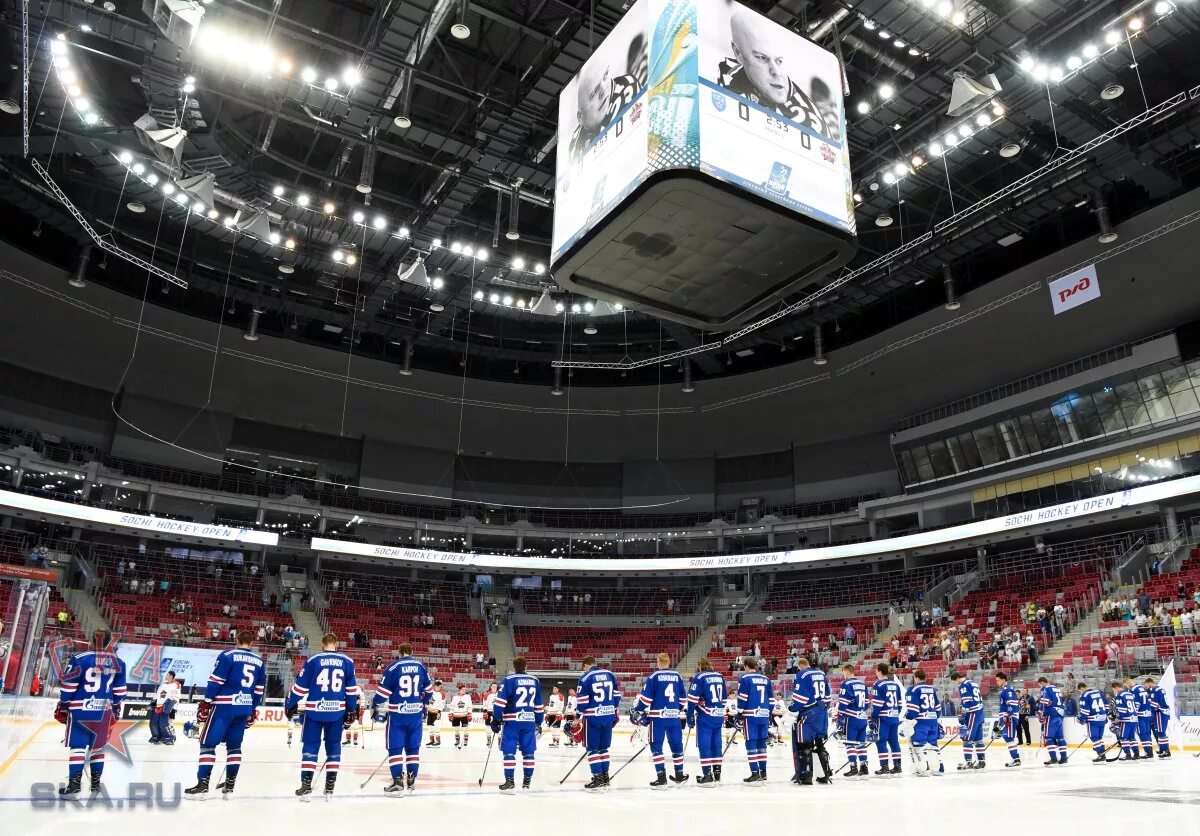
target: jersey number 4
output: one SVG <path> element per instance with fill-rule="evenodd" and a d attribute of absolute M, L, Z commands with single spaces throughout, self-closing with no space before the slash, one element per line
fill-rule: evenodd
<path fill-rule="evenodd" d="M 338 693 L 342 692 L 344 683 L 344 672 L 336 668 L 325 668 L 320 671 L 317 676 L 315 682 L 319 689 L 326 693 Z"/>

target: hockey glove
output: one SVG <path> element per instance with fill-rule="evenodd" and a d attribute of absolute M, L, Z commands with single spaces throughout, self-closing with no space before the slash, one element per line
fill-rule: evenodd
<path fill-rule="evenodd" d="M 382 723 L 386 722 L 387 718 L 387 713 L 385 709 L 379 708 L 374 713 L 374 721 L 377 723 Z"/>
<path fill-rule="evenodd" d="M 356 710 L 347 708 L 344 715 L 343 724 L 344 729 L 350 729 L 355 721 L 357 714 Z"/>
<path fill-rule="evenodd" d="M 577 743 L 582 743 L 585 736 L 585 730 L 583 720 L 577 720 L 570 726 L 569 733 L 572 739 Z"/>
<path fill-rule="evenodd" d="M 213 710 L 213 703 L 204 699 L 197 705 L 197 720 L 198 724 L 202 724 L 208 721 L 212 714 Z"/>
<path fill-rule="evenodd" d="M 493 734 L 500 734 L 503 727 L 503 721 L 500 719 L 493 719 L 489 727 Z"/>
<path fill-rule="evenodd" d="M 637 709 L 632 709 L 629 713 L 630 722 L 635 726 L 643 724 L 643 713 Z"/>
<path fill-rule="evenodd" d="M 69 717 L 68 703 L 64 701 L 61 701 L 57 703 L 54 713 L 54 719 L 61 724 L 67 724 Z"/>
<path fill-rule="evenodd" d="M 686 719 L 686 724 L 688 729 L 694 729 L 696 725 L 696 719 L 694 715 L 689 715 Z"/>
<path fill-rule="evenodd" d="M 285 704 L 284 711 L 286 719 L 290 721 L 298 712 L 298 707 L 294 704 Z"/>

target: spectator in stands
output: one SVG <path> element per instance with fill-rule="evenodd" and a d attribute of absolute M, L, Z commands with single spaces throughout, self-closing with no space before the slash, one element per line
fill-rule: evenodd
<path fill-rule="evenodd" d="M 231 610 L 231 606 L 229 603 L 225 603 L 222 607 L 222 614 L 226 616 L 230 616 Z"/>
<path fill-rule="evenodd" d="M 213 626 L 210 632 L 211 640 L 216 641 L 218 640 L 220 635 L 219 630 L 216 626 Z"/>
<path fill-rule="evenodd" d="M 129 583 L 128 591 L 133 594 L 138 594 L 138 589 L 139 583 L 137 577 L 131 577 Z"/>
<path fill-rule="evenodd" d="M 1181 625 L 1180 630 L 1182 634 L 1190 635 L 1194 635 L 1194 618 L 1192 612 L 1189 610 L 1185 609 L 1180 616 Z"/>
<path fill-rule="evenodd" d="M 222 627 L 220 635 L 220 640 L 223 642 L 228 642 L 230 639 L 230 630 L 227 625 Z"/>
<path fill-rule="evenodd" d="M 61 609 L 57 614 L 56 618 L 59 626 L 63 628 L 67 627 L 70 617 L 68 612 L 65 609 Z"/>
<path fill-rule="evenodd" d="M 268 606 L 270 602 L 270 597 L 267 591 L 264 589 L 261 596 L 261 603 L 264 608 Z"/>
<path fill-rule="evenodd" d="M 855 645 L 856 631 L 852 624 L 848 623 L 847 624 L 844 629 L 843 634 L 844 644 L 849 645 Z"/>
<path fill-rule="evenodd" d="M 1026 650 L 1031 664 L 1036 664 L 1038 656 L 1038 652 L 1037 643 L 1033 633 L 1029 632 L 1026 637 Z"/>
<path fill-rule="evenodd" d="M 280 606 L 280 610 L 283 615 L 290 615 L 291 611 L 292 604 L 290 596 L 285 598 Z"/>
<path fill-rule="evenodd" d="M 935 626 L 941 626 L 942 612 L 942 608 L 936 604 L 933 607 L 931 612 L 932 622 Z"/>
<path fill-rule="evenodd" d="M 1142 614 L 1149 616 L 1151 611 L 1150 606 L 1150 599 L 1148 593 L 1143 590 L 1137 600 L 1139 609 Z"/>
<path fill-rule="evenodd" d="M 667 613 L 672 614 L 674 610 L 675 604 L 675 598 L 668 598 L 666 603 Z"/>
<path fill-rule="evenodd" d="M 1175 612 L 1170 616 L 1170 620 L 1172 631 L 1172 635 L 1183 635 L 1182 622 L 1182 617 L 1179 612 Z"/>
<path fill-rule="evenodd" d="M 965 656 L 969 654 L 970 650 L 970 643 L 966 633 L 959 636 L 959 650 L 960 656 Z"/>
<path fill-rule="evenodd" d="M 124 560 L 119 560 L 116 568 L 116 572 L 119 578 L 123 578 L 124 577 L 126 569 Z"/>
<path fill-rule="evenodd" d="M 251 577 L 257 577 L 259 570 L 258 564 L 251 564 L 249 571 Z"/>
<path fill-rule="evenodd" d="M 267 635 L 266 630 L 264 626 L 260 625 L 257 632 L 257 638 L 259 642 L 265 641 Z"/>
<path fill-rule="evenodd" d="M 168 579 L 165 577 L 160 580 L 160 591 L 164 596 L 169 592 L 170 584 Z"/>
<path fill-rule="evenodd" d="M 239 605 L 235 604 L 230 605 L 230 616 L 235 619 L 239 616 Z"/>
<path fill-rule="evenodd" d="M 1105 658 L 1105 667 L 1110 668 L 1115 670 L 1119 668 L 1120 654 L 1120 649 L 1115 639 L 1111 638 L 1104 646 Z"/>

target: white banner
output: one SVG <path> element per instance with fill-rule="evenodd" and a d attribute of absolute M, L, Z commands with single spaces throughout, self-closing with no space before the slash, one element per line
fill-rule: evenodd
<path fill-rule="evenodd" d="M 158 685 L 169 671 L 173 671 L 183 687 L 204 686 L 214 667 L 219 650 L 211 648 L 197 648 L 126 643 L 119 643 L 117 649 L 117 655 L 125 664 L 128 684 L 145 684 Z"/>
<path fill-rule="evenodd" d="M 756 554 L 696 557 L 633 559 L 612 558 L 586 559 L 489 555 L 384 546 L 314 537 L 311 542 L 312 549 L 326 553 L 378 557 L 429 564 L 476 569 L 607 572 L 620 573 L 745 568 L 808 563 L 893 553 L 1044 524 L 1176 497 L 1200 491 L 1200 475 L 1136 487 L 1119 492 L 993 519 L 983 520 L 937 530 L 866 542 Z"/>
<path fill-rule="evenodd" d="M 1054 315 L 1059 314 L 1100 297 L 1100 290 L 1096 266 L 1092 264 L 1050 283 L 1049 288 L 1052 300 Z"/>
<path fill-rule="evenodd" d="M 267 545 L 278 545 L 279 536 L 275 533 L 233 527 L 190 522 L 92 507 L 59 500 L 8 491 L 0 491 L 0 507 L 4 507 L 109 525 L 192 538 Z"/>

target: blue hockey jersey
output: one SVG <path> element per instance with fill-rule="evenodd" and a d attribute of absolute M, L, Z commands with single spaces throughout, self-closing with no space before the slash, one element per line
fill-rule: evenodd
<path fill-rule="evenodd" d="M 1124 690 L 1117 694 L 1114 700 L 1114 706 L 1118 721 L 1123 724 L 1138 723 L 1138 707 L 1136 698 L 1131 690 Z"/>
<path fill-rule="evenodd" d="M 1148 718 L 1152 716 L 1149 691 L 1141 684 L 1136 684 L 1130 689 L 1135 701 L 1138 711 L 1139 718 Z"/>
<path fill-rule="evenodd" d="M 110 708 L 114 716 L 119 716 L 119 707 L 127 693 L 125 664 L 111 651 L 87 651 L 74 655 L 69 659 L 61 677 L 60 700 L 66 704 L 73 717 L 82 720 L 99 720 Z"/>
<path fill-rule="evenodd" d="M 376 689 L 373 704 L 375 711 L 383 704 L 387 703 L 389 712 L 405 715 L 420 715 L 431 698 L 432 690 L 432 682 L 427 670 L 423 664 L 411 656 L 402 656 L 389 665 Z"/>
<path fill-rule="evenodd" d="M 1062 696 L 1057 686 L 1050 684 L 1042 686 L 1039 701 L 1039 714 L 1046 717 L 1064 717 L 1065 713 Z"/>
<path fill-rule="evenodd" d="M 773 691 L 770 680 L 763 674 L 755 672 L 748 672 L 742 674 L 739 680 L 737 696 L 738 711 L 743 717 L 768 719 L 771 713 L 771 702 Z"/>
<path fill-rule="evenodd" d="M 919 683 L 911 686 L 908 691 L 906 699 L 907 703 L 906 720 L 935 720 L 939 717 L 941 710 L 941 701 L 935 688 L 927 683 Z"/>
<path fill-rule="evenodd" d="M 824 673 L 816 668 L 810 667 L 801 669 L 797 675 L 794 683 L 789 706 L 790 711 L 820 715 L 826 713 L 830 692 L 828 681 Z"/>
<path fill-rule="evenodd" d="M 1148 699 L 1151 710 L 1156 714 L 1170 714 L 1171 710 L 1164 689 L 1157 685 L 1148 691 Z"/>
<path fill-rule="evenodd" d="M 290 707 L 300 704 L 300 708 L 313 720 L 327 720 L 340 719 L 349 711 L 357 713 L 360 691 L 356 681 L 354 661 L 344 654 L 324 651 L 312 655 L 307 659 L 286 700 L 286 705 Z"/>
<path fill-rule="evenodd" d="M 689 722 L 698 713 L 713 717 L 723 717 L 725 713 L 725 704 L 727 697 L 726 683 L 722 675 L 713 670 L 699 672 L 692 677 L 688 693 L 688 707 L 687 711 Z"/>
<path fill-rule="evenodd" d="M 1107 719 L 1108 713 L 1108 706 L 1101 691 L 1094 688 L 1084 690 L 1079 699 L 1079 716 L 1082 721 L 1103 721 Z"/>
<path fill-rule="evenodd" d="M 857 719 L 867 719 L 868 699 L 865 685 L 859 678 L 853 677 L 843 681 L 840 685 L 837 704 L 839 716 Z"/>
<path fill-rule="evenodd" d="M 980 689 L 977 683 L 969 679 L 965 679 L 960 682 L 958 687 L 960 700 L 960 712 L 964 714 L 971 714 L 983 711 L 983 705 Z"/>
<path fill-rule="evenodd" d="M 511 723 L 531 724 L 539 727 L 544 720 L 544 711 L 541 682 L 535 677 L 528 674 L 509 673 L 501 683 L 493 705 L 493 719 Z"/>
<path fill-rule="evenodd" d="M 579 678 L 577 688 L 577 708 L 583 717 L 615 717 L 621 696 L 615 677 L 612 672 L 598 666 L 593 666 Z"/>
<path fill-rule="evenodd" d="M 637 701 L 637 708 L 651 718 L 680 718 L 686 697 L 685 687 L 681 677 L 676 671 L 659 669 L 648 675 Z"/>
<path fill-rule="evenodd" d="M 246 648 L 235 648 L 222 651 L 219 655 L 206 685 L 204 699 L 219 707 L 228 707 L 234 716 L 251 715 L 262 700 L 265 687 L 265 665 L 260 655 Z"/>
<path fill-rule="evenodd" d="M 1006 685 L 999 691 L 998 702 L 998 709 L 999 715 L 1003 718 L 1011 717 L 1018 718 L 1020 711 L 1020 698 L 1015 688 L 1010 685 Z"/>
<path fill-rule="evenodd" d="M 903 704 L 903 693 L 900 685 L 893 679 L 877 679 L 872 688 L 871 710 L 870 714 L 871 718 L 898 718 Z"/>

